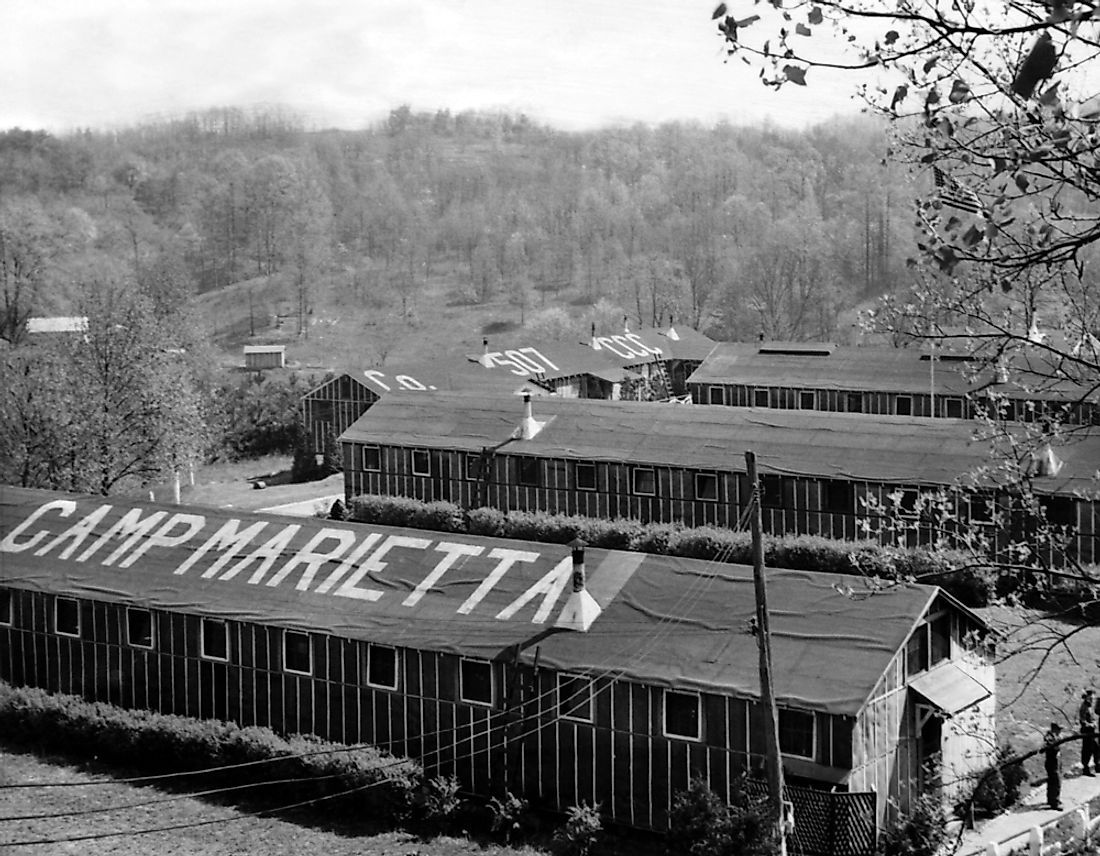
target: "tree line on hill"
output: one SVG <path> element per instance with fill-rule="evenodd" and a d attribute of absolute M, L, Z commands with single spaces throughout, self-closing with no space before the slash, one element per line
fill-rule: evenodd
<path fill-rule="evenodd" d="M 831 339 L 843 312 L 907 282 L 913 192 L 904 174 L 884 163 L 887 144 L 882 124 L 851 119 L 802 131 L 677 123 L 565 133 L 507 114 L 415 113 L 405 106 L 374 127 L 356 131 L 308 131 L 293 115 L 277 111 L 215 110 L 108 133 L 88 130 L 62 136 L 17 129 L 0 133 L 0 338 L 18 340 L 27 315 L 64 312 L 79 281 L 131 278 L 166 302 L 181 303 L 187 296 L 258 277 L 281 276 L 294 294 L 299 325 L 303 327 L 325 281 L 339 281 L 360 299 L 408 307 L 432 276 L 448 276 L 455 299 L 475 304 L 503 298 L 521 309 L 572 301 L 620 303 L 648 324 L 670 316 L 728 338 Z"/>

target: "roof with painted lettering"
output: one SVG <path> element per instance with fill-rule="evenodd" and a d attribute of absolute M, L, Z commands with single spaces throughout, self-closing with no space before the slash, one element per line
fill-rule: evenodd
<path fill-rule="evenodd" d="M 716 342 L 704 334 L 690 327 L 674 325 L 666 328 L 643 327 L 625 330 L 621 333 L 601 334 L 593 337 L 587 344 L 595 350 L 606 352 L 611 359 L 625 367 L 639 367 L 654 360 L 655 355 L 664 360 L 703 361 L 715 346 Z"/>
<path fill-rule="evenodd" d="M 440 390 L 517 394 L 527 391 L 537 394 L 541 391 L 529 376 L 521 377 L 490 371 L 458 358 L 449 362 L 431 363 L 396 364 L 378 368 L 361 368 L 351 367 L 338 370 L 335 375 L 305 394 L 309 396 L 344 377 L 350 378 L 379 396 L 389 392 L 418 392 Z"/>
<path fill-rule="evenodd" d="M 971 420 L 938 419 L 917 421 L 904 417 L 783 410 L 544 398 L 533 403 L 533 418 L 546 424 L 532 440 L 515 440 L 502 447 L 502 453 L 592 461 L 607 461 L 744 472 L 743 451 L 755 450 L 762 471 L 776 474 L 909 485 L 951 485 L 961 476 L 990 461 L 991 441 L 974 438 L 981 426 Z M 349 442 L 476 451 L 508 439 L 523 416 L 521 401 L 484 396 L 476 401 L 454 394 L 435 394 L 382 400 L 346 430 L 340 439 Z M 1064 493 L 1095 488 L 1093 477 L 1100 457 L 1100 436 L 1094 431 L 1090 436 L 1074 435 L 1053 448 L 1063 465 L 1056 476 L 1035 477 L 1034 486 L 1039 492 Z"/>
<path fill-rule="evenodd" d="M 937 395 L 962 396 L 972 392 L 994 392 L 1016 398 L 1043 400 L 1075 400 L 1079 398 L 1100 398 L 1097 389 L 1084 387 L 1058 376 L 1057 369 L 1044 362 L 1044 354 L 1020 354 L 1011 363 L 1011 383 L 998 383 L 992 368 L 980 369 L 955 355 L 940 355 L 933 365 L 928 350 L 874 346 L 848 347 L 827 343 L 754 342 L 750 343 L 719 343 L 688 379 L 689 384 L 737 384 L 772 387 L 926 394 L 934 388 Z"/>
<path fill-rule="evenodd" d="M 587 345 L 578 341 L 538 339 L 525 339 L 515 335 L 502 342 L 492 339 L 479 352 L 466 355 L 467 360 L 481 367 L 486 367 L 497 373 L 507 373 L 521 379 L 540 376 L 552 380 L 587 375 L 614 383 L 620 383 L 633 375 L 616 360 L 603 351 L 596 351 Z"/>
<path fill-rule="evenodd" d="M 759 697 L 757 652 L 747 628 L 755 607 L 751 568 L 674 557 L 593 549 L 586 550 L 588 590 L 603 610 L 586 633 L 555 627 L 569 594 L 572 565 L 569 546 L 314 520 L 293 521 L 275 516 L 7 487 L 0 488 L 0 586 L 200 615 L 487 659 L 509 658 L 517 645 L 529 663 L 538 647 L 540 664 L 553 668 L 614 676 L 669 687 L 715 691 L 748 698 Z M 843 587 L 865 585 L 851 577 L 771 569 L 767 573 L 777 697 L 781 704 L 848 715 L 857 713 L 908 634 L 938 595 L 935 586 L 905 585 L 853 595 Z M 942 594 L 938 601 L 963 609 Z"/>

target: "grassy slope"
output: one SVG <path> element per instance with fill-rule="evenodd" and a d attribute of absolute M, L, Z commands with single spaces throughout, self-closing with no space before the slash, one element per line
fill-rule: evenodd
<path fill-rule="evenodd" d="M 0 849 L 11 856 L 41 856 L 46 853 L 72 853 L 84 856 L 145 856 L 152 853 L 170 853 L 174 856 L 237 854 L 241 856 L 297 856 L 306 852 L 334 856 L 376 856 L 406 854 L 424 856 L 455 856 L 474 852 L 488 856 L 533 856 L 535 849 L 485 846 L 457 838 L 442 838 L 426 841 L 401 832 L 375 834 L 352 819 L 320 824 L 304 813 L 258 818 L 245 817 L 237 808 L 145 786 L 114 784 L 97 787 L 0 790 Z M 103 778 L 102 771 L 92 775 L 78 767 L 0 748 L 0 784 L 19 782 L 86 782 Z M 3 817 L 105 808 L 153 800 L 161 800 L 177 795 L 182 798 L 157 805 L 76 817 L 1 822 Z M 4 846 L 21 840 L 63 837 L 122 831 L 127 834 L 89 841 L 35 846 Z M 141 835 L 132 834 L 133 830 L 213 820 L 226 821 L 192 828 Z"/>

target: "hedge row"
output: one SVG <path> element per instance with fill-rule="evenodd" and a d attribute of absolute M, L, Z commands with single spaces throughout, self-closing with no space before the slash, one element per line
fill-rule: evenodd
<path fill-rule="evenodd" d="M 751 563 L 751 535 L 718 527 L 689 528 L 677 524 L 647 523 L 624 519 L 609 520 L 542 512 L 504 511 L 485 507 L 465 511 L 451 502 L 424 502 L 409 498 L 366 495 L 352 499 L 349 518 L 359 522 L 563 544 L 579 537 L 590 546 L 744 564 Z M 809 535 L 764 536 L 765 562 L 772 567 L 876 576 L 892 579 L 911 578 L 938 583 L 969 606 L 984 606 L 994 597 L 997 578 L 992 567 L 971 567 L 969 554 L 957 551 L 886 547 L 871 541 L 844 541 Z"/>
<path fill-rule="evenodd" d="M 350 795 L 323 800 L 319 807 L 366 809 L 380 823 L 396 824 L 406 815 L 422 779 L 422 768 L 414 761 L 393 756 L 373 747 L 348 747 L 308 735 L 279 736 L 267 728 L 126 709 L 69 695 L 51 694 L 36 688 L 16 688 L 0 681 L 0 733 L 5 741 L 71 757 L 96 758 L 152 774 L 175 773 L 263 761 L 271 762 L 224 770 L 187 779 L 202 788 L 255 784 L 248 796 L 283 804 L 354 790 Z M 260 783 L 293 780 L 264 788 Z"/>

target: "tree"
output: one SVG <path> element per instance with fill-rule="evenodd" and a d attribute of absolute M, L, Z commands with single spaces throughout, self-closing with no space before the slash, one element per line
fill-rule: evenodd
<path fill-rule="evenodd" d="M 98 282 L 88 286 L 77 308 L 89 320 L 86 334 L 13 351 L 5 366 L 5 395 L 0 413 L 0 433 L 8 450 L 16 451 L 15 457 L 3 456 L 4 479 L 32 486 L 108 494 L 124 486 L 159 481 L 203 453 L 207 444 L 203 409 L 190 362 L 176 344 L 174 322 L 158 320 L 147 298 L 134 289 L 116 282 Z"/>
<path fill-rule="evenodd" d="M 46 260 L 50 252 L 52 227 L 42 207 L 33 199 L 4 199 L 0 206 L 0 338 L 17 345 L 25 335 L 27 322 L 41 298 L 40 290 L 45 274 Z"/>

